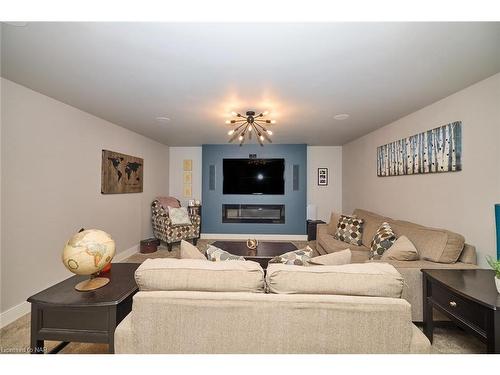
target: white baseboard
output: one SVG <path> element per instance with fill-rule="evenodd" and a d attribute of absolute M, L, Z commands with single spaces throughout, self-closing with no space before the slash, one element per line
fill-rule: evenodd
<path fill-rule="evenodd" d="M 115 255 L 115 256 L 112 261 L 112 263 L 116 263 L 121 262 L 127 258 L 139 252 L 140 246 L 139 244 L 136 245 L 126 250 Z"/>
<path fill-rule="evenodd" d="M 0 328 L 4 327 L 25 315 L 31 311 L 31 304 L 25 301 L 5 311 L 0 314 Z"/>
<path fill-rule="evenodd" d="M 0 328 L 4 327 L 25 315 L 30 312 L 31 308 L 31 304 L 25 301 L 1 313 L 0 314 Z M 139 244 L 138 244 L 124 251 L 119 253 L 113 258 L 112 262 L 115 263 L 120 262 L 124 260 L 134 254 L 139 252 Z"/>
<path fill-rule="evenodd" d="M 222 234 L 202 233 L 200 239 L 231 239 L 246 240 L 250 238 L 260 240 L 278 240 L 301 241 L 307 241 L 307 235 L 268 234 Z"/>

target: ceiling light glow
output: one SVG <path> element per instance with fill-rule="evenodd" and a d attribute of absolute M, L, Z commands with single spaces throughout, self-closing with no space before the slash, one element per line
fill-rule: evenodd
<path fill-rule="evenodd" d="M 334 116 L 334 119 L 340 121 L 345 120 L 351 116 L 348 114 L 338 114 Z"/>
<path fill-rule="evenodd" d="M 226 125 L 229 120 L 231 124 L 236 124 L 232 130 L 228 132 L 228 135 L 232 136 L 229 140 L 229 142 L 233 142 L 237 137 L 240 142 L 240 147 L 245 140 L 245 137 L 248 133 L 248 139 L 252 140 L 252 133 L 256 134 L 258 143 L 263 147 L 263 140 L 272 143 L 272 141 L 269 136 L 273 134 L 270 130 L 266 129 L 265 124 L 275 124 L 276 120 L 267 119 L 263 118 L 265 113 L 269 111 L 262 112 L 248 111 L 244 115 L 232 112 L 237 119 L 226 120 Z"/>

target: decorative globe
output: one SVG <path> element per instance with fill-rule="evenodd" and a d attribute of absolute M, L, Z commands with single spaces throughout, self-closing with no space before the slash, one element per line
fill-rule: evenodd
<path fill-rule="evenodd" d="M 115 243 L 109 234 L 101 230 L 95 229 L 87 229 L 76 234 L 69 240 L 64 248 L 62 256 L 62 260 L 66 268 L 70 271 L 78 275 L 93 275 L 99 272 L 111 261 L 115 254 Z"/>
<path fill-rule="evenodd" d="M 259 241 L 256 239 L 248 239 L 246 244 L 248 249 L 253 250 L 254 250 L 258 247 Z"/>

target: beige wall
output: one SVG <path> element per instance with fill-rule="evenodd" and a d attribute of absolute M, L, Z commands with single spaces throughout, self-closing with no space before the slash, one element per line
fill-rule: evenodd
<path fill-rule="evenodd" d="M 368 209 L 382 214 L 412 221 L 430 226 L 443 227 L 463 234 L 468 242 L 477 246 L 480 264 L 486 267 L 485 255 L 495 256 L 496 250 L 493 204 L 500 201 L 500 75 L 497 74 L 343 146 L 343 211 L 350 213 L 356 207 Z M 386 177 L 376 177 L 376 148 L 380 145 L 458 120 L 463 122 L 463 140 L 462 171 L 451 173 Z"/>
<path fill-rule="evenodd" d="M 102 229 L 110 233 L 116 242 L 118 253 L 134 247 L 141 239 L 151 236 L 150 203 L 156 195 L 168 193 L 168 147 L 2 78 L 2 146 L 1 150 L 2 212 L 2 266 L 1 285 L 2 293 L 1 308 L 2 312 L 23 302 L 29 296 L 71 275 L 61 263 L 61 251 L 67 239 L 81 227 Z M 101 152 L 103 148 L 144 158 L 144 193 L 134 194 L 100 195 Z"/>
<path fill-rule="evenodd" d="M 183 206 L 187 205 L 189 199 L 201 200 L 202 192 L 202 146 L 197 146 L 195 147 L 169 147 L 169 194 L 180 200 Z M 183 197 L 183 160 L 192 160 L 192 197 Z"/>
<path fill-rule="evenodd" d="M 308 179 L 307 184 L 307 204 L 316 206 L 317 219 L 328 222 L 332 211 L 337 212 L 342 212 L 342 146 L 307 146 Z M 317 182 L 318 180 L 318 168 L 328 168 L 328 186 L 318 186 Z"/>

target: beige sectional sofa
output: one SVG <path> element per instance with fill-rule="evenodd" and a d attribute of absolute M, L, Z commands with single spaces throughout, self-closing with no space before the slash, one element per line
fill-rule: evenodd
<path fill-rule="evenodd" d="M 351 264 L 343 266 L 312 266 L 308 267 L 273 264 L 268 267 L 266 276 L 258 263 L 249 261 L 212 262 L 204 260 L 182 259 L 149 259 L 136 270 L 136 278 L 140 291 L 134 296 L 132 311 L 119 325 L 115 332 L 115 349 L 117 353 L 354 353 L 428 353 L 431 345 L 425 336 L 411 321 L 411 306 L 402 298 L 403 278 L 392 266 L 384 264 Z"/>
<path fill-rule="evenodd" d="M 333 237 L 339 215 L 332 213 L 330 223 L 318 225 L 316 248 L 319 254 L 331 253 L 349 248 L 352 252 L 352 262 L 360 263 L 369 262 L 383 262 L 379 260 L 369 260 L 369 249 L 372 240 L 381 223 L 388 222 L 397 236 L 406 235 L 415 246 L 421 259 L 414 261 L 400 261 L 392 260 L 382 261 L 392 265 L 401 273 L 405 281 L 403 296 L 412 306 L 412 319 L 417 322 L 422 321 L 423 316 L 422 305 L 422 276 L 421 269 L 435 268 L 440 269 L 460 269 L 477 268 L 476 252 L 474 246 L 465 243 L 464 236 L 444 229 L 431 228 L 406 221 L 398 220 L 383 216 L 361 209 L 355 209 L 353 214 L 364 221 L 363 225 L 362 246 L 348 244 Z"/>

